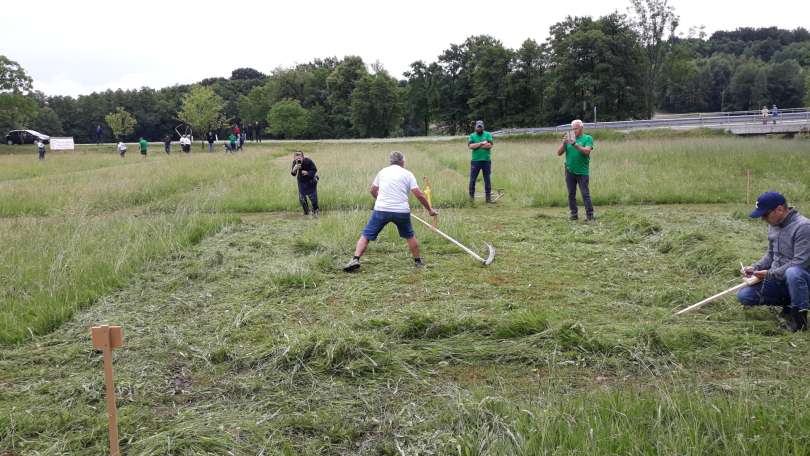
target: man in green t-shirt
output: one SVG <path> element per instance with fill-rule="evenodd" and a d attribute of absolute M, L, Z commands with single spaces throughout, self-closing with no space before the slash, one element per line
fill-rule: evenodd
<path fill-rule="evenodd" d="M 148 142 L 142 137 L 139 140 L 139 146 L 141 155 L 145 158 L 147 155 Z"/>
<path fill-rule="evenodd" d="M 592 136 L 584 134 L 584 126 L 582 121 L 577 119 L 572 122 L 572 131 L 564 136 L 562 142 L 557 151 L 558 156 L 565 154 L 565 175 L 568 193 L 568 203 L 570 211 L 570 220 L 578 220 L 578 211 L 576 199 L 576 188 L 579 187 L 586 209 L 586 219 L 590 221 L 595 217 L 589 189 L 589 163 L 594 146 Z"/>
<path fill-rule="evenodd" d="M 492 203 L 491 194 L 491 182 L 490 178 L 491 170 L 491 151 L 494 141 L 492 134 L 484 130 L 484 121 L 478 120 L 475 125 L 475 131 L 468 137 L 468 147 L 472 152 L 469 186 L 469 193 L 471 200 L 474 198 L 476 182 L 479 172 L 483 172 L 486 200 L 487 203 Z"/>

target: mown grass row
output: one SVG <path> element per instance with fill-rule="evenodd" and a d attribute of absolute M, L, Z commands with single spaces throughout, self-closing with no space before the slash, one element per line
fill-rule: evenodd
<path fill-rule="evenodd" d="M 22 334 L 39 334 L 56 326 L 99 293 L 90 291 L 101 281 L 85 280 L 85 293 L 57 291 L 71 281 L 60 276 L 73 277 L 60 258 L 66 246 L 78 246 L 69 252 L 89 270 L 92 264 L 107 264 L 111 245 L 115 252 L 126 251 L 134 266 L 141 258 L 153 258 L 165 243 L 183 244 L 184 233 L 195 225 L 206 226 L 209 214 L 299 210 L 294 180 L 289 174 L 289 155 L 293 149 L 303 149 L 315 159 L 321 172 L 320 199 L 324 211 L 352 210 L 324 222 L 332 225 L 307 242 L 326 244 L 333 251 L 353 242 L 364 215 L 352 211 L 368 211 L 373 203 L 366 190 L 378 169 L 385 165 L 389 151 L 397 148 L 405 152 L 407 166 L 420 178 L 431 178 L 435 205 L 443 208 L 472 207 L 466 196 L 468 155 L 463 143 L 427 142 L 394 144 L 290 143 L 250 146 L 246 152 L 231 156 L 202 153 L 165 155 L 154 150 L 146 160 L 136 156 L 121 159 L 110 152 L 99 152 L 97 145 L 75 153 L 53 153 L 42 163 L 29 154 L 0 155 L 0 212 L 9 228 L 3 232 L 3 266 L 8 272 L 0 293 L 21 304 L 34 295 L 53 308 L 42 313 L 37 305 L 20 312 L 17 304 L 7 306 L 17 314 L 9 323 L 9 333 L 0 334 L 0 341 L 19 341 Z M 764 189 L 780 189 L 793 201 L 810 200 L 805 163 L 807 140 L 755 139 L 709 136 L 677 137 L 661 134 L 662 138 L 606 139 L 598 144 L 593 161 L 592 192 L 597 207 L 607 204 L 744 202 Z M 554 155 L 554 141 L 512 139 L 499 142 L 494 152 L 494 183 L 507 194 L 499 203 L 500 209 L 566 205 L 561 159 Z M 463 223 L 451 217 L 441 217 L 444 229 L 462 241 L 481 248 L 482 242 L 468 235 Z M 705 269 L 730 259 L 707 252 L 694 252 L 692 266 Z M 178 228 L 162 236 L 155 236 L 146 221 L 152 216 Z M 668 299 L 680 296 L 678 291 L 658 290 L 651 299 Z M 443 254 L 453 249 L 437 240 L 425 239 Z M 676 249 L 679 239 L 655 248 Z M 747 189 L 746 169 L 752 172 L 751 189 Z M 47 274 L 50 285 L 39 284 Z M 39 254 L 30 253 L 33 248 L 43 249 Z M 178 213 L 187 214 L 190 218 L 174 217 Z"/>
<path fill-rule="evenodd" d="M 597 454 L 749 454 L 754 453 L 805 454 L 808 414 L 801 405 L 806 400 L 807 338 L 779 330 L 774 314 L 764 309 L 741 310 L 730 298 L 689 317 L 671 317 L 671 311 L 736 280 L 734 259 L 762 252 L 764 226 L 737 216 L 737 206 L 608 208 L 595 224 L 571 224 L 558 211 L 481 208 L 444 211 L 447 230 L 473 246 L 485 238 L 500 248 L 494 266 L 484 268 L 419 227 L 428 268 L 414 271 L 403 243 L 391 227 L 370 249 L 356 275 L 335 271 L 347 258 L 367 211 L 326 213 L 319 220 L 277 215 L 245 216 L 242 224 L 225 227 L 219 234 L 133 273 L 131 283 L 76 316 L 58 331 L 0 352 L 0 447 L 19 454 L 101 452 L 106 444 L 100 357 L 91 353 L 87 325 L 114 321 L 126 327 L 126 346 L 115 353 L 123 450 L 135 454 Z"/>

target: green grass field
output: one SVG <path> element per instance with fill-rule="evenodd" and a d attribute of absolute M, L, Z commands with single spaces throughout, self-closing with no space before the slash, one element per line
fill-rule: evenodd
<path fill-rule="evenodd" d="M 496 206 L 472 205 L 466 199 L 467 154 L 463 144 L 435 142 L 391 144 L 267 143 L 235 156 L 198 153 L 165 157 L 156 147 L 146 160 L 88 146 L 72 154 L 53 153 L 40 163 L 32 151 L 0 146 L 0 454 L 103 454 L 107 442 L 101 357 L 90 349 L 89 325 L 123 324 L 126 344 L 115 356 L 122 451 L 126 454 L 451 454 L 460 455 L 615 454 L 810 454 L 808 335 L 784 333 L 770 309 L 743 310 L 730 298 L 689 316 L 673 318 L 672 311 L 735 284 L 738 262 L 758 258 L 766 244 L 764 223 L 747 219 L 747 170 L 751 170 L 750 198 L 767 189 L 780 189 L 802 210 L 810 199 L 807 139 L 750 139 L 692 134 L 599 139 L 592 166 L 592 189 L 598 220 L 591 224 L 568 222 L 561 162 L 551 141 L 528 138 L 498 142 L 494 154 L 493 185 L 506 193 Z M 343 274 L 338 267 L 348 259 L 372 204 L 365 189 L 392 149 L 402 150 L 416 176 L 430 176 L 443 230 L 478 251 L 489 241 L 499 250 L 494 264 L 486 269 L 442 239 L 416 226 L 428 268 L 414 271 L 405 246 L 390 227 L 370 249 L 359 274 Z M 299 215 L 294 181 L 288 173 L 290 151 L 302 147 L 319 165 L 323 216 L 312 220 Z"/>

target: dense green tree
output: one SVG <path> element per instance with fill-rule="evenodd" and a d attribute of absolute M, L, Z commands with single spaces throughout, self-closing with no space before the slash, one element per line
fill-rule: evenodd
<path fill-rule="evenodd" d="M 399 89 L 397 81 L 379 67 L 375 74 L 365 76 L 356 82 L 356 86 L 352 93 L 351 100 L 351 118 L 354 131 L 361 137 L 388 137 L 398 133 L 402 120 Z"/>
<path fill-rule="evenodd" d="M 600 119 L 604 121 L 644 117 L 647 112 L 643 79 L 646 73 L 641 48 L 627 18 L 619 14 L 611 14 L 595 21 L 589 17 L 571 18 L 552 27 L 552 36 L 549 42 L 552 55 L 549 76 L 552 82 L 548 86 L 549 120 L 555 123 L 568 122 L 574 118 L 593 120 L 593 107 L 597 106 Z"/>
<path fill-rule="evenodd" d="M 470 69 L 472 96 L 467 102 L 470 109 L 469 120 L 486 120 L 489 129 L 496 129 L 504 126 L 505 115 L 507 111 L 506 103 L 507 99 L 507 86 L 506 82 L 510 69 L 510 65 L 512 58 L 512 52 L 504 47 L 501 42 L 489 36 L 478 36 L 468 41 L 468 47 L 470 54 Z"/>
<path fill-rule="evenodd" d="M 765 69 L 759 64 L 754 61 L 747 61 L 738 66 L 731 79 L 727 92 L 726 103 L 723 110 L 755 110 L 768 103 L 766 75 Z"/>
<path fill-rule="evenodd" d="M 454 135 L 460 132 L 464 133 L 468 130 L 471 121 L 469 101 L 474 96 L 472 84 L 472 68 L 473 64 L 470 49 L 473 43 L 479 39 L 478 37 L 469 37 L 462 45 L 453 44 L 439 56 L 438 62 L 443 70 L 443 76 L 438 80 L 439 107 L 437 112 L 448 133 Z"/>
<path fill-rule="evenodd" d="M 646 113 L 648 117 L 652 116 L 655 108 L 654 102 L 656 93 L 656 85 L 660 77 L 661 69 L 673 37 L 679 24 L 679 18 L 675 13 L 674 9 L 667 0 L 631 0 L 632 9 L 635 15 L 635 25 L 641 47 L 643 51 L 646 76 L 643 80 Z"/>
<path fill-rule="evenodd" d="M 305 135 L 310 127 L 309 114 L 307 110 L 303 108 L 298 100 L 290 99 L 286 99 L 274 103 L 267 116 L 268 129 L 273 134 L 288 139 L 300 138 Z"/>
<path fill-rule="evenodd" d="M 774 53 L 772 60 L 775 63 L 781 63 L 790 60 L 794 60 L 803 67 L 810 67 L 810 41 L 803 42 L 794 42 Z"/>
<path fill-rule="evenodd" d="M 30 121 L 37 116 L 37 101 L 27 94 L 32 90 L 32 80 L 18 63 L 0 54 L 0 129 L 5 130 L 25 128 Z"/>
<path fill-rule="evenodd" d="M 252 68 L 239 68 L 232 71 L 230 80 L 263 80 L 266 76 L 259 71 Z"/>
<path fill-rule="evenodd" d="M 805 79 L 803 71 L 800 65 L 794 60 L 788 60 L 783 62 L 772 64 L 767 67 L 766 81 L 767 89 L 767 96 L 770 103 L 774 103 L 783 107 L 794 107 L 801 106 L 804 100 L 805 94 Z"/>
<path fill-rule="evenodd" d="M 63 136 L 64 131 L 61 120 L 54 110 L 48 106 L 39 106 L 35 115 L 30 122 L 30 128 L 51 136 Z"/>
<path fill-rule="evenodd" d="M 356 56 L 348 56 L 341 61 L 328 76 L 326 81 L 328 90 L 327 101 L 329 105 L 332 128 L 338 137 L 347 137 L 351 135 L 352 130 L 351 96 L 358 81 L 369 74 L 365 64 L 361 58 Z"/>
<path fill-rule="evenodd" d="M 118 140 L 123 140 L 133 133 L 137 122 L 134 116 L 119 106 L 115 111 L 110 113 L 105 116 L 105 122 L 109 127 L 114 137 Z"/>
<path fill-rule="evenodd" d="M 224 112 L 225 104 L 223 99 L 215 93 L 211 87 L 203 86 L 193 86 L 189 93 L 184 96 L 181 110 L 177 113 L 178 118 L 187 124 L 191 125 L 197 137 L 203 140 L 206 132 L 211 129 L 216 130 L 222 127 L 228 121 L 223 112 Z"/>
<path fill-rule="evenodd" d="M 659 109 L 668 112 L 685 112 L 690 110 L 707 111 L 709 104 L 707 100 L 710 86 L 710 75 L 700 63 L 689 46 L 675 45 L 668 55 L 662 66 L 661 78 L 658 84 L 658 94 L 657 105 Z"/>
<path fill-rule="evenodd" d="M 543 124 L 546 116 L 545 93 L 545 72 L 548 65 L 548 54 L 544 47 L 537 44 L 534 40 L 527 39 L 513 55 L 512 72 L 508 75 L 506 83 L 507 110 L 505 124 L 509 126 L 527 127 Z"/>

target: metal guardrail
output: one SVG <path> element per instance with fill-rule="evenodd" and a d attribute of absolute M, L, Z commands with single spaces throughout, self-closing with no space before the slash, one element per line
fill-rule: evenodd
<path fill-rule="evenodd" d="M 587 129 L 627 129 L 650 128 L 678 127 L 693 128 L 721 128 L 731 125 L 743 123 L 762 123 L 762 118 L 759 111 L 740 111 L 724 113 L 710 113 L 711 115 L 700 114 L 677 118 L 661 118 L 655 119 L 589 123 L 584 124 Z M 552 132 L 562 132 L 571 129 L 570 124 L 565 124 L 552 127 L 520 128 L 504 129 L 491 133 L 496 136 L 503 136 L 517 134 L 526 134 Z M 777 121 L 781 123 L 788 122 L 801 122 L 810 123 L 810 108 L 795 108 L 780 111 Z"/>

